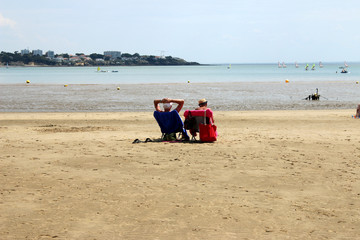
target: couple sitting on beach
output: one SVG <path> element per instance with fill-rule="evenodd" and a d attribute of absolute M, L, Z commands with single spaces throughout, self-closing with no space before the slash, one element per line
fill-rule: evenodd
<path fill-rule="evenodd" d="M 176 141 L 176 132 L 182 132 L 182 140 L 190 140 L 183 126 L 184 125 L 179 115 L 180 112 L 184 104 L 184 99 L 176 99 L 164 98 L 162 99 L 154 100 L 154 104 L 155 110 L 154 115 L 163 133 L 162 139 L 166 141 Z M 206 99 L 200 99 L 199 102 L 199 106 L 194 110 L 207 110 L 207 103 Z M 171 111 L 173 103 L 177 103 L 177 107 Z M 163 105 L 163 111 L 160 106 L 161 102 Z M 165 112 L 169 114 L 160 114 Z M 181 126 L 181 129 L 178 127 Z"/>
<path fill-rule="evenodd" d="M 154 100 L 154 104 L 156 111 L 161 112 L 170 112 L 173 103 L 177 103 L 179 105 L 172 111 L 176 111 L 179 113 L 181 110 L 184 104 L 184 100 L 182 99 L 176 99 L 164 98 L 161 100 Z M 207 108 L 207 102 L 205 98 L 200 100 L 199 101 L 199 107 L 198 107 L 194 110 L 206 110 Z M 159 103 L 162 103 L 163 105 L 163 109 L 165 110 L 161 110 Z"/>

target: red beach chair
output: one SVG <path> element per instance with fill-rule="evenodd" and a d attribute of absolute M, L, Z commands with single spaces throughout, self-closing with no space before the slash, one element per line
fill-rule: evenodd
<path fill-rule="evenodd" d="M 200 124 L 206 125 L 210 125 L 214 126 L 215 130 L 216 137 L 217 136 L 216 127 L 214 124 L 213 113 L 211 109 L 208 109 L 204 110 L 187 110 L 184 112 L 185 120 L 185 129 L 189 130 L 189 131 L 192 136 L 192 140 L 196 142 L 196 138 L 198 131 L 200 134 L 200 141 L 205 141 L 201 139 L 202 135 L 200 132 Z M 212 141 L 214 141 L 217 139 L 215 138 L 216 139 Z"/>

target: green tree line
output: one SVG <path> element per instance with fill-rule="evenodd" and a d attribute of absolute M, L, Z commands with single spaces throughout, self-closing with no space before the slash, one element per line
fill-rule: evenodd
<path fill-rule="evenodd" d="M 53 65 L 57 64 L 53 61 L 52 61 L 44 56 L 34 55 L 31 53 L 23 55 L 17 52 L 14 53 L 2 52 L 0 54 L 0 62 L 4 63 L 2 64 L 6 64 L 8 63 L 10 65 L 15 64 L 19 64 L 23 63 L 24 64 L 28 64 L 31 62 L 33 62 L 38 65 Z"/>
<path fill-rule="evenodd" d="M 68 61 L 68 60 L 61 62 L 55 61 L 44 56 L 33 55 L 32 53 L 22 55 L 18 52 L 12 53 L 4 52 L 0 52 L 0 61 L 3 65 L 7 64 L 12 65 L 26 65 L 30 63 L 34 63 L 36 65 L 75 65 L 80 62 L 82 62 L 84 66 L 109 65 L 116 65 L 120 66 L 123 65 L 127 66 L 142 65 L 199 65 L 195 62 L 188 62 L 182 59 L 178 58 L 174 58 L 170 56 L 162 57 L 157 57 L 152 55 L 148 56 L 146 55 L 142 56 L 136 52 L 135 54 L 123 53 L 120 58 L 114 59 L 110 59 L 110 57 L 95 53 L 89 54 L 90 60 Z M 69 60 L 69 54 L 65 53 L 55 55 L 55 57 L 61 57 Z M 85 55 L 82 53 L 76 53 L 76 56 L 80 56 Z M 97 61 L 97 59 L 102 59 L 105 61 Z"/>

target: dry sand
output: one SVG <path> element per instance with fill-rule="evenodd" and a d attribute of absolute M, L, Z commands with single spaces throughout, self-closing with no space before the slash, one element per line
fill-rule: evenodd
<path fill-rule="evenodd" d="M 360 237 L 360 139 L 359 130 L 360 120 L 350 118 L 355 110 L 320 110 L 316 111 L 284 111 L 214 112 L 220 136 L 214 144 L 156 142 L 132 144 L 133 139 L 159 138 L 161 134 L 151 112 L 91 113 L 0 113 L 0 239 L 355 239 Z"/>

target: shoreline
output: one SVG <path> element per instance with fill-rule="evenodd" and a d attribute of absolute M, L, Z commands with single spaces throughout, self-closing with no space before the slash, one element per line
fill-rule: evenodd
<path fill-rule="evenodd" d="M 232 84 L 236 85 L 249 84 L 281 84 L 281 85 L 285 84 L 289 85 L 293 84 L 315 84 L 315 81 L 311 80 L 292 81 L 291 83 L 287 83 L 284 81 L 277 81 L 246 81 L 236 82 L 228 81 L 206 82 L 191 82 L 189 83 L 185 81 L 183 82 L 147 82 L 125 83 L 72 83 L 68 83 L 68 85 L 97 85 L 99 86 L 104 85 L 104 86 L 109 85 L 165 85 L 163 84 L 170 85 L 205 85 L 209 84 L 211 85 Z M 41 82 L 37 83 L 32 82 L 30 85 L 25 82 L 21 83 L 18 82 L 14 83 L 0 83 L 0 86 L 4 86 L 25 85 L 50 86 L 54 86 L 63 85 L 63 83 L 43 83 Z M 318 82 L 322 84 L 327 83 L 325 84 L 347 83 L 353 83 L 356 87 L 357 83 L 351 80 L 323 80 Z"/>
<path fill-rule="evenodd" d="M 60 117 L 58 115 L 65 115 L 67 116 L 72 115 L 74 116 L 79 115 L 76 117 L 81 119 L 82 115 L 94 115 L 103 116 L 105 117 L 99 118 L 104 120 L 106 116 L 110 114 L 115 115 L 130 114 L 128 115 L 145 114 L 152 114 L 155 110 L 148 111 L 97 111 L 61 112 L 50 111 L 44 112 L 45 111 L 33 112 L 1 112 L 0 110 L 0 115 L 5 115 L 5 119 L 11 119 L 8 115 L 24 115 L 23 118 L 28 118 L 25 115 L 29 115 L 32 118 L 37 118 L 42 115 L 48 115 L 53 115 L 53 117 Z M 356 108 L 352 109 L 295 109 L 291 109 L 285 110 L 281 109 L 275 110 L 215 110 L 216 112 L 221 113 L 258 113 L 265 112 L 266 114 L 271 112 L 278 113 L 282 113 L 286 114 L 288 112 L 310 112 L 308 113 L 322 112 L 326 115 L 326 112 L 336 113 L 334 112 L 343 113 L 355 112 Z M 179 114 L 183 118 L 183 112 L 188 109 L 182 109 Z M 43 116 L 38 119 L 47 119 Z M 5 120 L 3 119 L 0 118 L 0 120 Z"/>
<path fill-rule="evenodd" d="M 26 68 L 41 67 L 47 67 L 51 68 L 55 67 L 64 68 L 70 67 L 69 68 L 79 67 L 80 68 L 85 68 L 90 67 L 88 68 L 107 67 L 150 67 L 155 66 L 153 67 L 158 67 L 165 66 L 163 67 L 180 66 L 207 66 L 218 65 L 216 64 L 181 64 L 179 65 L 88 65 L 84 66 L 78 65 L 35 65 L 23 65 L 25 66 L 19 65 L 10 65 L 8 66 L 4 65 L 0 65 L 0 68 L 17 68 L 22 67 Z"/>
<path fill-rule="evenodd" d="M 100 115 L 106 115 L 111 114 L 115 115 L 128 114 L 132 115 L 141 114 L 150 114 L 152 115 L 155 110 L 143 111 L 84 111 L 76 111 L 72 112 L 66 111 L 30 111 L 32 112 L 26 111 L 0 111 L 0 116 L 5 117 L 5 119 L 12 119 L 5 115 L 24 115 L 22 118 L 28 118 L 25 115 L 32 115 L 32 118 L 36 118 L 40 115 L 64 115 L 68 116 L 71 115 L 76 116 L 74 115 L 79 115 L 79 117 L 83 115 L 95 114 Z M 275 110 L 271 109 L 257 110 L 217 110 L 211 109 L 220 113 L 260 113 L 262 112 L 267 113 L 276 112 L 274 113 L 289 112 L 326 112 L 328 111 L 342 113 L 353 113 L 349 116 L 355 115 L 356 108 L 352 109 L 346 108 L 342 109 L 341 108 L 337 109 L 285 109 L 287 110 L 281 109 Z M 192 110 L 191 108 L 187 108 L 180 111 L 180 117 L 184 118 L 183 114 L 185 110 Z M 44 119 L 44 117 L 39 119 Z"/>
<path fill-rule="evenodd" d="M 17 84 L 0 84 L 2 92 L 0 99 L 0 112 L 132 112 L 153 111 L 153 99 L 168 97 L 185 100 L 184 109 L 195 109 L 198 99 L 205 98 L 209 101 L 209 107 L 215 111 L 282 110 L 309 110 L 332 109 L 355 109 L 360 102 L 359 85 L 351 82 L 296 82 L 288 84 L 279 82 L 225 83 L 174 83 L 166 84 L 162 83 L 102 84 L 70 84 L 66 81 L 62 84 L 40 84 L 31 80 L 30 84 L 23 83 Z M 315 88 L 319 88 L 320 101 L 308 101 L 303 99 L 314 93 Z"/>
<path fill-rule="evenodd" d="M 79 65 L 78 66 L 72 65 L 23 65 L 12 65 L 0 64 L 0 68 L 23 67 L 95 67 L 99 66 L 108 67 L 118 67 L 149 66 L 228 66 L 229 64 L 234 65 L 273 65 L 277 67 L 278 63 L 274 62 L 254 63 L 205 63 L 187 62 L 190 63 L 196 63 L 194 64 L 170 65 L 89 65 L 85 66 Z M 331 65 L 343 65 L 343 61 L 331 61 L 329 62 L 323 62 L 324 65 L 330 64 Z M 350 66 L 354 64 L 359 64 L 360 62 L 358 61 L 349 61 L 351 62 L 347 62 Z M 299 65 L 305 65 L 309 62 L 298 62 Z M 295 64 L 290 64 L 289 67 L 290 67 Z"/>

